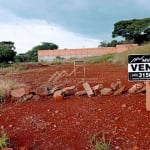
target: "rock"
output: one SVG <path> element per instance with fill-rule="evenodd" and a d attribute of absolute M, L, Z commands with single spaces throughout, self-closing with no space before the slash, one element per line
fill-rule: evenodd
<path fill-rule="evenodd" d="M 93 91 L 90 86 L 86 81 L 84 84 L 83 82 L 83 86 L 89 98 L 90 97 L 94 95 Z"/>
<path fill-rule="evenodd" d="M 137 93 L 139 90 L 143 88 L 143 84 L 141 83 L 136 83 L 138 84 L 134 84 L 128 91 L 128 93 L 133 94 L 133 93 Z"/>
<path fill-rule="evenodd" d="M 80 122 L 79 121 L 74 122 L 77 123 L 75 124 L 79 126 L 80 124 Z"/>
<path fill-rule="evenodd" d="M 122 108 L 126 108 L 128 106 L 126 104 L 122 104 L 121 106 Z"/>
<path fill-rule="evenodd" d="M 5 147 L 1 150 L 14 150 L 11 148 Z"/>
<path fill-rule="evenodd" d="M 120 148 L 121 147 L 117 146 L 116 145 L 115 150 L 120 150 Z"/>
<path fill-rule="evenodd" d="M 42 85 L 36 88 L 36 94 L 40 96 L 45 96 L 49 95 L 49 94 L 47 86 L 43 85 Z"/>
<path fill-rule="evenodd" d="M 102 89 L 101 89 L 100 93 L 101 91 L 101 95 L 111 95 L 113 92 L 111 88 L 104 88 Z"/>
<path fill-rule="evenodd" d="M 82 96 L 87 94 L 85 90 L 81 90 L 83 91 L 79 91 L 74 94 L 77 96 Z"/>
<path fill-rule="evenodd" d="M 78 112 L 74 115 L 78 118 L 80 117 L 80 113 Z"/>
<path fill-rule="evenodd" d="M 132 149 L 133 150 L 139 150 L 138 146 L 136 145 L 134 145 Z"/>
<path fill-rule="evenodd" d="M 21 100 L 22 102 L 32 99 L 33 95 L 31 94 L 23 96 L 23 98 Z"/>
<path fill-rule="evenodd" d="M 10 124 L 8 127 L 11 128 L 14 126 Z"/>
<path fill-rule="evenodd" d="M 111 83 L 110 88 L 111 86 L 112 90 L 117 90 L 117 89 L 122 87 L 122 84 L 120 79 L 116 79 L 118 80 L 114 83 Z"/>
<path fill-rule="evenodd" d="M 20 149 L 18 150 L 27 150 L 27 148 L 25 147 L 20 147 Z"/>
<path fill-rule="evenodd" d="M 122 94 L 125 90 L 125 86 L 120 87 L 118 90 L 117 89 L 114 93 L 115 96 L 118 95 Z"/>
<path fill-rule="evenodd" d="M 115 116 L 114 121 L 118 121 L 120 118 L 121 117 L 116 117 Z"/>
<path fill-rule="evenodd" d="M 57 111 L 56 109 L 55 114 L 59 113 L 58 109 Z"/>
<path fill-rule="evenodd" d="M 33 100 L 37 101 L 40 100 L 40 96 L 38 95 L 34 95 L 32 99 Z"/>
<path fill-rule="evenodd" d="M 71 95 L 75 95 L 75 90 L 68 90 L 63 92 L 64 97 L 71 96 Z"/>
<path fill-rule="evenodd" d="M 62 90 L 58 90 L 60 91 L 55 91 L 54 95 L 53 96 L 54 100 L 59 101 L 63 100 Z"/>
<path fill-rule="evenodd" d="M 69 86 L 71 87 L 66 87 L 62 89 L 62 92 L 64 92 L 69 90 L 73 90 L 77 87 L 73 86 Z"/>
<path fill-rule="evenodd" d="M 25 95 L 29 95 L 32 91 L 32 88 L 28 86 L 24 88 L 25 90 Z"/>
<path fill-rule="evenodd" d="M 92 89 L 94 91 L 96 91 L 100 89 L 100 84 L 93 86 Z"/>
<path fill-rule="evenodd" d="M 120 79 L 117 79 L 117 82 L 115 83 L 117 83 L 119 88 L 122 87 L 122 83 Z"/>
<path fill-rule="evenodd" d="M 70 86 L 72 87 L 67 87 L 62 89 L 62 92 L 64 96 L 68 96 L 75 95 L 76 89 L 76 87 L 74 86 Z"/>
<path fill-rule="evenodd" d="M 60 85 L 56 85 L 58 86 L 55 86 L 52 88 L 48 90 L 49 95 L 53 95 L 55 91 L 57 91 L 61 89 L 63 87 Z"/>
<path fill-rule="evenodd" d="M 0 129 L 3 130 L 4 128 L 3 124 L 2 126 L 1 124 Z"/>
<path fill-rule="evenodd" d="M 111 83 L 111 85 L 110 86 L 112 90 L 117 90 L 119 87 L 120 86 L 116 83 Z"/>
<path fill-rule="evenodd" d="M 130 111 L 132 111 L 134 109 L 133 106 L 129 106 L 127 109 Z"/>
<path fill-rule="evenodd" d="M 101 84 L 99 84 L 94 86 L 93 85 L 92 89 L 94 93 L 94 95 L 98 95 L 99 94 L 99 90 L 103 88 L 103 85 Z"/>
<path fill-rule="evenodd" d="M 19 98 L 25 95 L 26 91 L 25 93 L 25 88 L 17 88 L 19 89 L 15 89 L 10 91 L 10 95 L 15 98 Z"/>
<path fill-rule="evenodd" d="M 146 85 L 144 85 L 143 88 L 140 89 L 136 92 L 138 93 L 142 93 L 146 92 Z"/>
<path fill-rule="evenodd" d="M 93 85 L 92 90 L 93 90 L 95 95 L 99 94 L 99 90 L 103 88 L 103 84 L 99 84 L 94 86 Z M 87 94 L 86 90 L 81 90 L 83 91 L 77 91 L 75 94 L 75 95 L 80 96 L 86 95 Z"/>

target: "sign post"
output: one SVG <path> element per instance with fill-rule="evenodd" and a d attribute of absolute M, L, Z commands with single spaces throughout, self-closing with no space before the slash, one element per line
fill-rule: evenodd
<path fill-rule="evenodd" d="M 129 81 L 146 81 L 146 110 L 149 111 L 150 111 L 150 55 L 140 55 L 136 54 L 138 55 L 128 55 L 128 77 Z"/>
<path fill-rule="evenodd" d="M 146 84 L 146 110 L 149 111 L 150 111 L 150 81 L 147 81 Z"/>

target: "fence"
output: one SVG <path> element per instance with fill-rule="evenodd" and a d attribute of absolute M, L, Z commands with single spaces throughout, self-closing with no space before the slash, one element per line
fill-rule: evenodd
<path fill-rule="evenodd" d="M 38 61 L 46 61 L 50 62 L 54 60 L 58 56 L 65 58 L 80 58 L 92 56 L 99 56 L 105 54 L 114 53 L 118 53 L 129 50 L 131 48 L 137 47 L 139 45 L 135 44 L 127 44 L 123 45 L 118 45 L 115 47 L 109 47 L 95 48 L 91 48 L 75 49 L 66 49 L 50 50 L 39 50 L 38 53 Z"/>

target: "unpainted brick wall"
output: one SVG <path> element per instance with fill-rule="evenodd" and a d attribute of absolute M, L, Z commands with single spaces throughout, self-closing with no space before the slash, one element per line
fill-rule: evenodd
<path fill-rule="evenodd" d="M 41 61 L 47 61 L 49 62 L 54 60 L 58 56 L 65 58 L 80 58 L 92 56 L 99 56 L 105 54 L 114 53 L 118 53 L 129 50 L 131 48 L 137 47 L 139 45 L 135 44 L 126 44 L 124 45 L 118 45 L 115 47 L 109 47 L 95 48 L 91 48 L 75 49 L 66 49 L 50 50 L 39 50 L 38 53 L 38 60 Z"/>

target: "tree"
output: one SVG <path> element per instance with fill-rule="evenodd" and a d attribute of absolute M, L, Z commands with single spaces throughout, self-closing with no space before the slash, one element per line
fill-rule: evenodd
<path fill-rule="evenodd" d="M 126 41 L 121 41 L 113 40 L 110 42 L 103 41 L 100 43 L 101 44 L 97 46 L 99 47 L 115 47 L 117 45 L 124 44 L 125 42 Z"/>
<path fill-rule="evenodd" d="M 150 18 L 146 18 L 142 19 L 136 19 L 120 21 L 114 24 L 114 31 L 112 33 L 112 37 L 114 38 L 118 36 L 121 36 L 126 39 L 124 40 L 131 41 L 134 43 L 141 44 L 145 42 L 150 41 Z"/>
<path fill-rule="evenodd" d="M 4 63 L 2 62 L 8 63 L 10 61 L 14 61 L 14 56 L 15 58 L 16 52 L 13 50 L 15 50 L 14 43 L 15 42 L 7 41 L 4 41 L 0 42 L 0 63 Z"/>
<path fill-rule="evenodd" d="M 42 44 L 40 45 L 38 45 L 32 48 L 32 50 L 53 50 L 58 49 L 58 45 L 57 45 L 53 43 L 46 42 L 42 42 Z"/>
<path fill-rule="evenodd" d="M 14 59 L 15 59 L 15 62 L 27 62 L 28 61 L 28 57 L 27 54 L 21 53 L 23 54 L 20 54 L 16 55 Z"/>
<path fill-rule="evenodd" d="M 38 50 L 53 50 L 58 49 L 58 45 L 57 45 L 53 43 L 46 42 L 42 42 L 42 44 L 40 45 L 38 45 L 32 48 L 32 50 L 28 51 L 26 54 L 28 58 L 29 61 L 37 62 L 38 60 L 38 53 L 37 55 Z"/>

